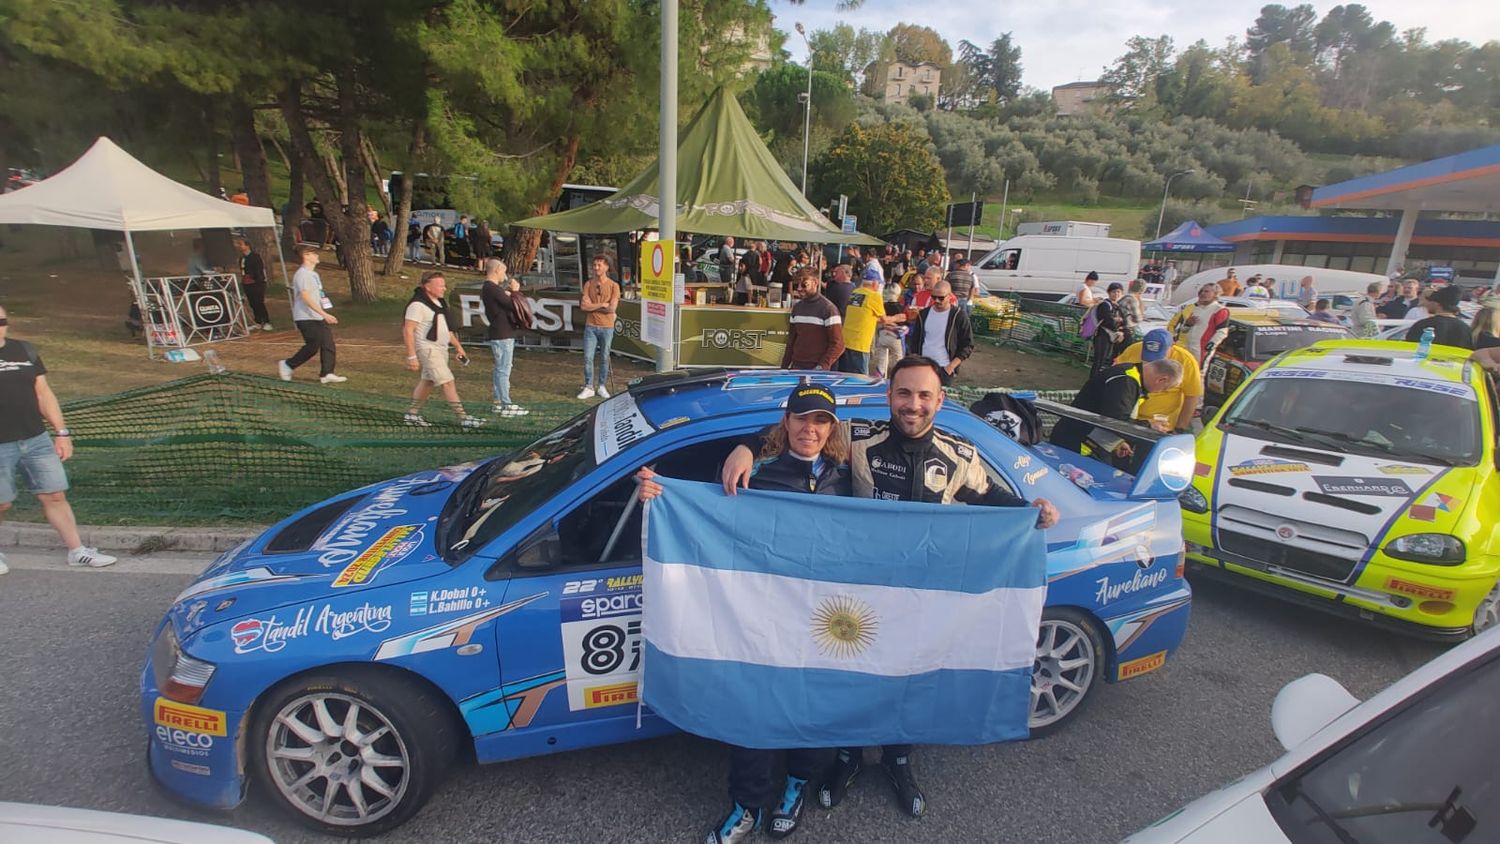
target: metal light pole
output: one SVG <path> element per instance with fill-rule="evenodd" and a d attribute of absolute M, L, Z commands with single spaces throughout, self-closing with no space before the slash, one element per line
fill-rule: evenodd
<path fill-rule="evenodd" d="M 677 256 L 676 231 L 677 155 L 678 33 L 678 0 L 661 0 L 661 19 L 658 183 L 659 187 L 659 237 L 670 251 L 669 266 L 674 268 L 674 300 Z M 676 324 L 677 302 L 668 311 L 673 317 L 669 329 L 669 343 L 657 350 L 656 372 L 665 372 L 675 368 L 675 348 L 679 332 Z"/>
<path fill-rule="evenodd" d="M 803 24 L 799 21 L 795 23 L 795 30 L 802 37 L 807 53 L 808 83 L 806 92 L 803 96 L 805 107 L 804 132 L 804 158 L 803 162 L 801 188 L 805 198 L 807 194 L 808 162 L 809 157 L 810 135 L 810 115 L 813 71 L 811 63 L 812 53 Z"/>
<path fill-rule="evenodd" d="M 1159 240 L 1161 236 L 1161 231 L 1163 223 L 1165 210 L 1165 205 L 1172 182 L 1176 177 L 1190 175 L 1196 172 L 1192 169 L 1188 169 L 1171 174 L 1167 179 L 1164 189 L 1163 198 L 1157 226 L 1155 240 Z"/>

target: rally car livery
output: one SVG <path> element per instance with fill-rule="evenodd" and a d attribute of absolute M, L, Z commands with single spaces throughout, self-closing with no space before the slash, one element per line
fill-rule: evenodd
<path fill-rule="evenodd" d="M 1225 400 L 1260 366 L 1283 352 L 1313 344 L 1319 341 L 1345 338 L 1349 336 L 1348 330 L 1339 325 L 1302 318 L 1288 318 L 1282 312 L 1272 309 L 1257 310 L 1233 308 L 1226 326 L 1227 333 L 1202 366 L 1204 381 L 1204 407 L 1207 416 L 1224 405 Z"/>
<path fill-rule="evenodd" d="M 1494 530 L 1500 510 L 1496 471 L 1496 395 L 1491 377 L 1467 359 L 1467 351 L 1436 345 L 1424 359 L 1412 343 L 1347 340 L 1325 342 L 1290 352 L 1267 364 L 1242 387 L 1198 438 L 1196 478 L 1182 497 L 1188 560 L 1199 570 L 1338 612 L 1437 638 L 1462 638 L 1496 623 L 1500 562 Z"/>
<path fill-rule="evenodd" d="M 884 383 L 861 375 L 725 373 L 646 380 L 505 457 L 416 474 L 361 489 L 302 510 L 216 561 L 175 600 L 158 629 L 140 682 L 151 772 L 171 793 L 204 806 L 237 806 L 252 783 L 305 823 L 343 835 L 374 834 L 400 824 L 418 808 L 459 753 L 488 762 L 658 736 L 675 729 L 637 702 L 642 648 L 641 514 L 633 475 L 644 464 L 669 477 L 713 482 L 724 458 L 742 438 L 780 419 L 788 390 L 804 376 L 834 389 L 842 419 L 887 417 Z M 1046 496 L 1061 510 L 1061 522 L 1047 532 L 1049 586 L 1033 677 L 1031 729 L 1041 733 L 1066 723 L 1101 683 L 1140 677 L 1161 667 L 1185 634 L 1192 594 L 1183 576 L 1178 494 L 1192 477 L 1192 439 L 1165 436 L 1133 477 L 1048 446 L 1023 447 L 967 410 L 948 404 L 935 424 L 974 443 L 995 481 L 1028 499 Z"/>

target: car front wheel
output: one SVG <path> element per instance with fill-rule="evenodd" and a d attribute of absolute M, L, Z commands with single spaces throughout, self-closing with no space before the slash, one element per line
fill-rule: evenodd
<path fill-rule="evenodd" d="M 1029 725 L 1032 737 L 1043 737 L 1058 729 L 1081 709 L 1098 681 L 1105 657 L 1104 647 L 1092 623 L 1084 613 L 1068 608 L 1046 608 L 1043 614 L 1038 636 L 1036 659 L 1033 668 Z"/>
<path fill-rule="evenodd" d="M 295 679 L 270 693 L 261 708 L 249 744 L 254 754 L 255 772 L 265 792 L 303 823 L 330 834 L 345 836 L 371 836 L 398 827 L 419 810 L 455 757 L 457 738 L 444 702 L 432 691 L 404 677 L 357 674 L 312 676 Z"/>

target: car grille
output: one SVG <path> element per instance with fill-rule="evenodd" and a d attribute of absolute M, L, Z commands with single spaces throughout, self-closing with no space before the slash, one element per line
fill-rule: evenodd
<path fill-rule="evenodd" d="M 1242 558 L 1258 567 L 1275 566 L 1308 575 L 1342 583 L 1348 583 L 1370 544 L 1362 534 L 1234 506 L 1227 506 L 1220 510 L 1216 542 L 1219 550 L 1228 555 Z M 1278 537 L 1278 529 L 1290 527 L 1294 535 L 1289 539 Z"/>

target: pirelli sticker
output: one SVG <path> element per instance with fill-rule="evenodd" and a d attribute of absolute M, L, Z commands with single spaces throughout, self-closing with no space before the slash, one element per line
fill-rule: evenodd
<path fill-rule="evenodd" d="M 1140 658 L 1120 663 L 1118 667 L 1118 679 L 1124 681 L 1154 671 L 1163 666 L 1166 660 L 1167 652 L 1163 650 Z"/>
<path fill-rule="evenodd" d="M 195 733 L 221 737 L 226 736 L 226 712 L 208 709 L 177 702 L 158 697 L 153 708 L 154 721 L 159 726 Z"/>
<path fill-rule="evenodd" d="M 1455 594 L 1454 590 L 1425 585 L 1392 577 L 1386 581 L 1386 588 L 1394 592 L 1398 592 L 1424 599 L 1447 601 L 1451 600 Z"/>

